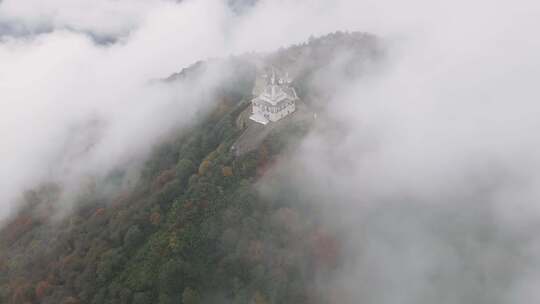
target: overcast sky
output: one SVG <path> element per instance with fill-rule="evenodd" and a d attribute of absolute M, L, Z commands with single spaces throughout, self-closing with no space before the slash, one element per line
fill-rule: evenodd
<path fill-rule="evenodd" d="M 191 123 L 195 112 L 209 103 L 193 103 L 192 88 L 148 86 L 149 80 L 170 75 L 198 60 L 252 51 L 268 51 L 335 30 L 359 30 L 379 35 L 388 45 L 388 57 L 384 71 L 355 82 L 335 76 L 341 82 L 327 114 L 345 124 L 346 135 L 337 142 L 322 130 L 314 130 L 302 144 L 298 156 L 292 155 L 278 167 L 308 174 L 288 177 L 302 189 L 319 189 L 325 193 L 311 193 L 333 199 L 352 231 L 363 228 L 380 233 L 367 244 L 361 233 L 351 237 L 351 270 L 335 281 L 348 288 L 353 303 L 360 298 L 367 303 L 448 303 L 531 303 L 539 297 L 533 287 L 540 277 L 537 271 L 538 243 L 532 229 L 540 218 L 540 144 L 539 140 L 540 6 L 537 1 L 478 1 L 300 0 L 261 0 L 251 7 L 231 9 L 224 0 L 187 0 L 180 3 L 162 0 L 5 0 L 0 3 L 0 205 L 0 220 L 15 209 L 14 201 L 23 190 L 47 179 L 74 180 L 109 170 L 127 159 L 140 157 L 151 144 L 172 127 Z M 484 230 L 497 232 L 487 244 L 467 247 L 465 256 L 448 241 L 466 235 L 463 242 L 477 244 Z M 363 271 L 368 264 L 379 276 L 371 283 L 387 293 L 369 293 L 370 287 Z M 366 223 L 365 216 L 386 203 L 388 207 L 378 221 Z M 202 90 L 219 81 L 219 73 L 212 73 L 195 85 Z M 461 220 L 461 229 L 453 230 L 439 223 L 453 216 Z M 510 264 L 517 254 L 529 257 L 533 262 Z M 462 282 L 461 277 L 468 261 L 476 266 Z M 425 204 L 435 211 L 417 219 Z M 433 274 L 446 289 L 429 285 Z M 79 132 L 80 128 L 97 121 L 91 132 Z M 452 290 L 444 298 L 436 290 Z M 404 292 L 401 280 L 412 282 Z M 490 280 L 508 274 L 507 281 Z M 354 293 L 365 289 L 369 297 Z M 450 268 L 437 268 L 447 261 Z M 348 165 L 335 167 L 341 161 Z M 527 240 L 519 243 L 516 236 Z"/>

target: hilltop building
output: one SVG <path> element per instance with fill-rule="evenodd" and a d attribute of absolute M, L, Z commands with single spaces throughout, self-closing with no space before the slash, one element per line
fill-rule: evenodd
<path fill-rule="evenodd" d="M 265 125 L 271 122 L 275 122 L 294 112 L 296 108 L 296 101 L 299 99 L 294 88 L 290 85 L 292 81 L 287 74 L 283 77 L 276 76 L 276 71 L 272 69 L 272 74 L 270 77 L 266 76 L 266 85 L 260 94 L 252 100 L 252 114 L 249 118 L 258 123 Z"/>

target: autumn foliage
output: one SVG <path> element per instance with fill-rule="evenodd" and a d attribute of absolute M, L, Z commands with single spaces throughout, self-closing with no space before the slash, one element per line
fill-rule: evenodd
<path fill-rule="evenodd" d="M 100 208 L 96 209 L 96 210 L 93 215 L 94 217 L 98 217 L 104 214 L 105 212 L 105 208 Z"/>
<path fill-rule="evenodd" d="M 225 177 L 229 177 L 234 175 L 233 172 L 233 171 L 232 167 L 228 166 L 224 166 L 222 169 L 222 175 Z"/>
<path fill-rule="evenodd" d="M 155 178 L 153 185 L 153 190 L 156 191 L 162 188 L 169 182 L 173 180 L 176 176 L 176 170 L 174 169 L 170 169 L 164 171 Z"/>
<path fill-rule="evenodd" d="M 30 216 L 26 215 L 19 216 L 13 221 L 6 226 L 2 231 L 2 238 L 6 240 L 8 243 L 12 243 L 21 237 L 22 235 L 31 230 L 34 224 L 34 220 Z"/>
<path fill-rule="evenodd" d="M 36 299 L 39 301 L 46 295 L 50 288 L 50 284 L 46 281 L 40 281 L 36 286 L 35 291 Z"/>
<path fill-rule="evenodd" d="M 123 189 L 116 193 L 93 193 L 71 203 L 74 213 L 50 225 L 36 216 L 35 207 L 41 200 L 52 203 L 56 202 L 54 194 L 43 198 L 37 191 L 26 194 L 32 203 L 26 212 L 18 215 L 0 231 L 0 303 L 13 304 L 146 303 L 227 303 L 250 304 L 284 303 L 315 304 L 323 303 L 313 291 L 337 269 L 342 255 L 342 243 L 337 233 L 320 221 L 318 210 L 304 204 L 302 193 L 284 193 L 295 189 L 271 189 L 276 196 L 264 194 L 258 186 L 285 148 L 278 129 L 263 140 L 258 149 L 237 156 L 233 147 L 243 131 L 234 123 L 242 111 L 248 111 L 255 70 L 247 81 L 235 79 L 234 93 L 223 99 L 232 104 L 219 107 L 215 113 L 164 141 L 142 166 L 140 180 L 133 183 L 128 190 Z M 256 69 L 249 64 L 240 61 L 241 69 Z M 294 133 L 287 130 L 283 136 L 302 136 L 301 132 Z M 235 78 L 236 72 L 227 74 L 229 79 Z M 52 188 L 47 193 L 60 192 Z"/>
<path fill-rule="evenodd" d="M 198 174 L 201 176 L 205 174 L 210 166 L 211 165 L 211 161 L 207 160 L 203 160 L 200 165 L 198 170 Z"/>
<path fill-rule="evenodd" d="M 159 225 L 159 224 L 161 221 L 161 214 L 157 212 L 153 212 L 153 214 L 152 212 L 149 219 L 150 221 L 153 225 Z"/>

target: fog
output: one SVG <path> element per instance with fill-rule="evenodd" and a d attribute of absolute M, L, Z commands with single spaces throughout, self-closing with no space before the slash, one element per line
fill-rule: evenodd
<path fill-rule="evenodd" d="M 2 162 L 4 168 L 0 178 L 1 185 L 2 217 L 12 211 L 17 197 L 22 191 L 45 181 L 54 181 L 61 184 L 70 183 L 76 189 L 85 177 L 106 174 L 109 170 L 144 156 L 156 141 L 172 128 L 189 122 L 197 111 L 209 104 L 197 99 L 197 92 L 210 88 L 218 82 L 219 72 L 205 76 L 195 84 L 171 86 L 150 84 L 154 78 L 165 77 L 195 61 L 195 57 L 210 52 L 220 35 L 217 25 L 205 27 L 201 34 L 217 37 L 210 42 L 192 43 L 190 50 L 183 50 L 182 41 L 163 43 L 153 43 L 171 35 L 174 27 L 178 27 L 174 33 L 193 40 L 193 33 L 182 34 L 185 21 L 204 6 L 181 7 L 167 3 L 157 4 L 146 14 L 145 25 L 140 24 L 127 37 L 117 36 L 123 41 L 109 46 L 98 45 L 86 32 L 64 29 L 64 22 L 80 22 L 74 11 L 73 20 L 68 18 L 72 9 L 84 7 L 84 3 L 67 5 L 64 12 L 55 2 L 44 6 L 42 15 L 40 5 L 33 6 L 36 10 L 8 2 L 2 2 L 0 9 L 5 15 L 22 14 L 20 20 L 27 20 L 31 27 L 41 23 L 54 28 L 59 24 L 58 29 L 30 36 L 5 36 L 2 40 L 0 55 L 2 70 L 0 74 L 0 94 L 2 98 Z M 126 12 L 131 17 L 117 20 L 122 24 L 108 25 L 102 22 L 112 19 L 105 14 L 81 24 L 85 31 L 95 31 L 100 34 L 118 35 L 119 27 L 127 28 L 143 12 L 132 8 Z M 56 16 L 59 20 L 50 20 L 46 10 L 61 10 Z M 171 20 L 170 27 L 158 27 L 157 20 Z M 112 2 L 103 1 L 103 11 L 109 11 Z M 79 24 L 67 24 L 76 29 Z"/>
<path fill-rule="evenodd" d="M 314 21 L 322 16 L 322 9 L 310 2 L 285 2 L 261 1 L 256 8 L 236 1 L 231 7 L 226 2 L 214 0 L 190 1 L 141 1 L 133 0 L 111 1 L 7 1 L 0 2 L 0 92 L 2 108 L 0 135 L 2 142 L 1 160 L 4 167 L 0 176 L 0 220 L 17 210 L 17 200 L 21 193 L 45 181 L 73 184 L 75 188 L 88 176 L 105 174 L 116 167 L 144 157 L 153 144 L 172 128 L 192 124 L 194 114 L 211 106 L 211 101 L 205 102 L 196 99 L 196 91 L 202 92 L 220 83 L 221 72 L 215 71 L 198 82 L 182 88 L 163 85 L 148 85 L 153 80 L 166 77 L 200 60 L 244 53 L 248 51 L 267 51 L 295 42 L 303 41 L 311 34 L 325 33 L 334 27 L 329 24 L 312 29 L 310 23 L 293 26 L 297 18 L 293 11 L 310 10 Z M 291 13 L 284 19 L 287 23 L 276 23 L 275 18 L 282 8 Z M 282 30 L 290 28 L 290 35 L 281 35 Z"/>
<path fill-rule="evenodd" d="M 540 40 L 535 37 L 539 13 L 538 4 L 522 1 L 518 4 L 478 2 L 471 4 L 459 1 L 445 4 L 416 1 L 403 7 L 372 3 L 379 14 L 371 25 L 382 32 L 388 47 L 387 61 L 383 68 L 358 80 L 351 80 L 334 68 L 334 73 L 311 85 L 319 88 L 327 85 L 333 97 L 322 121 L 290 156 L 284 159 L 259 186 L 265 195 L 287 191 L 300 192 L 307 203 L 321 206 L 325 212 L 324 220 L 338 232 L 346 247 L 342 269 L 331 282 L 323 281 L 320 286 L 328 288 L 332 301 L 343 303 L 524 303 L 538 299 L 538 294 L 533 287 L 538 280 L 539 240 L 534 231 L 539 222 L 539 156 L 537 86 L 534 81 L 540 74 Z M 340 125 L 335 131 L 332 124 Z"/>
<path fill-rule="evenodd" d="M 359 30 L 376 34 L 386 41 L 387 57 L 382 68 L 355 81 L 337 72 L 323 78 L 333 82 L 311 84 L 335 90 L 323 116 L 344 126 L 338 138 L 321 124 L 310 133 L 298 149 L 279 162 L 272 172 L 310 200 L 328 210 L 324 219 L 346 234 L 344 269 L 328 285 L 339 291 L 343 303 L 397 303 L 531 303 L 539 297 L 534 287 L 539 278 L 538 241 L 534 232 L 540 213 L 537 203 L 540 193 L 538 121 L 540 93 L 536 82 L 540 73 L 540 5 L 533 1 L 453 1 L 446 3 L 418 0 L 408 2 L 357 0 L 263 0 L 241 9 L 218 0 L 182 1 L 23 1 L 3 0 L 0 9 L 0 93 L 0 125 L 1 151 L 0 191 L 1 219 L 16 210 L 15 200 L 22 191 L 48 179 L 77 184 L 85 175 L 97 175 L 130 161 L 144 158 L 152 144 L 172 128 L 192 124 L 196 113 L 211 106 L 211 102 L 194 102 L 197 93 L 221 81 L 221 71 L 213 71 L 188 87 L 180 85 L 149 85 L 149 81 L 178 71 L 198 60 L 252 51 L 268 51 L 335 30 Z M 282 185 L 270 177 L 260 183 L 263 194 Z M 77 126 L 96 125 L 89 134 L 80 135 Z"/>

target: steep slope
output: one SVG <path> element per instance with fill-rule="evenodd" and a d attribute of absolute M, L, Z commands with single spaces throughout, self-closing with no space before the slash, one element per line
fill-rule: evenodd
<path fill-rule="evenodd" d="M 112 197 L 102 194 L 97 186 L 82 195 L 74 213 L 54 222 L 50 213 L 61 191 L 60 185 L 46 185 L 27 194 L 26 207 L 0 234 L 0 303 L 326 303 L 333 294 L 320 285 L 340 264 L 340 239 L 318 219 L 318 210 L 296 197 L 262 197 L 257 190 L 257 182 L 279 157 L 285 157 L 284 151 L 290 151 L 312 127 L 312 120 L 291 120 L 285 125 L 272 131 L 253 151 L 236 157 L 230 148 L 245 131 L 236 125 L 237 116 L 249 105 L 255 72 L 255 63 L 261 61 L 293 71 L 301 98 L 314 110 L 323 108 L 328 99 L 326 92 L 329 88 L 318 90 L 315 81 L 325 70 L 333 67 L 335 57 L 347 52 L 347 72 L 353 76 L 363 71 L 364 63 L 380 56 L 377 40 L 370 35 L 337 33 L 266 55 L 248 55 L 229 59 L 228 81 L 219 89 L 217 107 L 198 124 L 188 130 L 182 130 L 158 147 L 144 166 L 140 179 L 135 186 Z M 203 62 L 170 77 L 166 81 L 185 81 L 210 64 Z M 113 183 L 123 175 L 121 170 L 99 184 Z"/>

